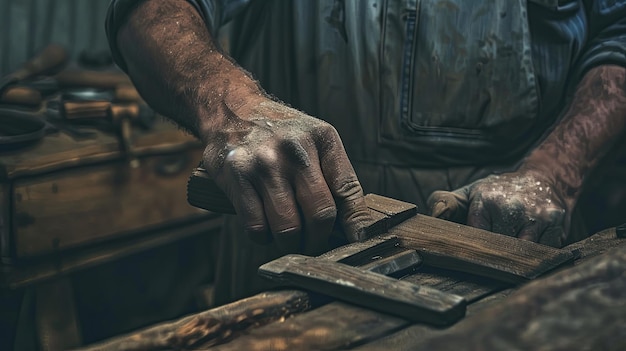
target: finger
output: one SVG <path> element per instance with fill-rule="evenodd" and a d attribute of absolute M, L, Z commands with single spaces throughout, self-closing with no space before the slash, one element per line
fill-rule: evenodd
<path fill-rule="evenodd" d="M 295 195 L 300 211 L 302 223 L 303 247 L 305 253 L 312 255 L 322 253 L 328 249 L 329 239 L 337 213 L 336 207 L 331 193 L 321 171 L 318 154 L 313 141 L 306 139 L 302 141 L 297 139 L 286 139 L 280 143 L 280 149 L 288 162 L 286 167 L 290 168 L 288 173 L 293 174 Z"/>
<path fill-rule="evenodd" d="M 268 244 L 272 242 L 272 238 L 263 208 L 263 202 L 256 190 L 249 181 L 242 179 L 238 179 L 235 184 L 231 183 L 224 184 L 224 191 L 232 203 L 239 217 L 243 223 L 244 230 L 247 233 L 251 240 L 259 244 Z M 229 179 L 234 179 L 234 177 L 229 177 Z"/>
<path fill-rule="evenodd" d="M 215 173 L 215 180 L 219 187 L 221 187 L 235 208 L 236 212 L 243 222 L 243 226 L 250 239 L 258 243 L 263 244 L 271 242 L 272 238 L 266 218 L 262 199 L 254 185 L 250 180 L 253 176 L 253 169 L 251 159 L 251 155 L 243 149 L 237 149 L 231 151 L 228 155 L 222 167 Z"/>
<path fill-rule="evenodd" d="M 467 221 L 467 225 L 477 228 L 487 230 L 491 230 L 492 226 L 490 213 L 486 209 L 483 202 L 480 198 L 478 199 L 474 199 L 471 203 L 468 210 Z"/>
<path fill-rule="evenodd" d="M 301 238 L 301 223 L 294 195 L 290 186 L 283 180 L 278 180 L 266 187 L 263 196 L 264 207 L 267 220 L 274 239 L 280 250 L 287 253 L 301 252 L 302 247 Z"/>
<path fill-rule="evenodd" d="M 337 210 L 337 219 L 347 238 L 351 242 L 365 239 L 367 235 L 366 230 L 368 224 L 372 222 L 371 216 L 365 201 L 361 185 L 346 154 L 340 139 L 336 132 L 333 128 L 332 130 L 327 132 L 326 138 L 317 138 L 316 145 L 320 151 L 320 164 L 324 178 L 329 187 L 331 193 L 334 198 Z"/>
<path fill-rule="evenodd" d="M 231 200 L 235 206 L 236 210 L 242 221 L 246 232 L 252 241 L 259 244 L 270 244 L 273 240 L 265 215 L 263 203 L 259 195 L 252 185 L 247 181 L 239 184 L 239 194 L 233 202 L 233 197 Z"/>
<path fill-rule="evenodd" d="M 304 243 L 304 253 L 312 255 L 316 255 L 328 250 L 329 240 L 337 214 L 337 211 L 333 197 L 329 188 L 323 176 L 316 156 L 309 166 L 303 168 L 297 173 L 294 180 L 296 192 L 296 199 L 301 209 L 303 221 Z"/>
<path fill-rule="evenodd" d="M 296 202 L 292 186 L 278 170 L 271 172 L 258 172 L 256 180 L 252 182 L 261 195 L 263 203 L 263 207 L 269 228 L 278 247 L 282 251 L 288 253 L 301 252 L 301 237 L 300 239 L 301 225 L 300 216 Z"/>
<path fill-rule="evenodd" d="M 460 223 L 465 223 L 468 214 L 469 192 L 469 187 L 463 187 L 452 192 L 446 191 L 434 191 L 429 197 L 427 201 L 431 216 Z"/>
<path fill-rule="evenodd" d="M 561 247 L 566 239 L 567 228 L 570 219 L 565 210 L 558 208 L 551 208 L 546 210 L 545 215 L 548 225 L 538 238 L 537 242 L 546 245 L 554 247 Z"/>
<path fill-rule="evenodd" d="M 538 242 L 540 235 L 544 228 L 544 226 L 539 222 L 535 219 L 531 218 L 524 224 L 518 232 L 516 236 L 520 239 L 526 240 L 534 242 Z"/>
<path fill-rule="evenodd" d="M 541 244 L 553 247 L 559 248 L 563 246 L 565 236 L 565 232 L 564 227 L 560 225 L 554 226 L 548 226 L 538 237 L 536 241 Z"/>

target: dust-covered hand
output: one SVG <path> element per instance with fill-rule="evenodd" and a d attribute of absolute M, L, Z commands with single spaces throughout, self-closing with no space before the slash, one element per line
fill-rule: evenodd
<path fill-rule="evenodd" d="M 204 163 L 209 173 L 229 197 L 251 238 L 257 242 L 266 243 L 273 239 L 282 250 L 289 252 L 319 253 L 328 248 L 328 239 L 337 217 L 339 226 L 350 241 L 358 240 L 370 217 L 364 200 L 362 188 L 348 159 L 339 136 L 335 129 L 329 124 L 268 98 L 250 98 L 246 104 L 232 109 L 223 104 L 219 114 L 224 116 L 220 128 L 210 128 L 204 155 Z"/>
<path fill-rule="evenodd" d="M 560 247 L 566 241 L 569 231 L 571 212 L 574 200 L 563 195 L 551 179 L 535 171 L 520 171 L 516 172 L 489 176 L 452 192 L 442 191 L 436 191 L 430 196 L 428 203 L 432 216 L 465 224 L 475 227 L 556 247 Z"/>

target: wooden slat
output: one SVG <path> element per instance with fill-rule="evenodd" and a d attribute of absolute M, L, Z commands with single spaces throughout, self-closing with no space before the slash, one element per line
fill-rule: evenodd
<path fill-rule="evenodd" d="M 6 153 L 0 154 L 0 179 L 14 179 L 18 177 L 31 176 L 63 169 L 118 159 L 122 159 L 118 138 L 112 134 L 93 130 L 97 138 L 77 141 L 64 133 L 50 134 L 36 145 L 31 148 L 17 152 Z M 199 148 L 202 142 L 179 130 L 168 122 L 158 121 L 148 133 L 135 129 L 133 137 L 133 147 L 135 152 L 138 156 L 179 152 L 193 148 Z"/>
<path fill-rule="evenodd" d="M 360 265 L 359 262 L 368 262 L 373 257 L 379 254 L 384 253 L 391 249 L 400 245 L 400 242 L 398 238 L 393 236 L 382 236 L 370 239 L 362 242 L 358 242 L 336 248 L 320 255 L 317 257 L 319 258 L 331 261 L 340 262 L 354 266 Z"/>
<path fill-rule="evenodd" d="M 407 321 L 402 319 L 350 305 L 336 302 L 286 320 L 281 323 L 273 323 L 257 329 L 253 329 L 229 343 L 217 346 L 214 350 L 248 350 L 252 351 L 261 350 L 296 350 L 300 351 L 311 350 L 325 350 L 346 349 L 375 339 L 408 325 Z M 197 349 L 202 349 L 205 345 L 199 345 Z"/>
<path fill-rule="evenodd" d="M 414 272 L 421 263 L 422 262 L 421 258 L 415 250 L 408 250 L 400 248 L 396 248 L 397 252 L 390 250 L 390 255 L 386 257 L 379 256 L 371 258 L 373 261 L 362 266 L 360 268 L 368 271 L 389 276 L 400 277 Z"/>
<path fill-rule="evenodd" d="M 180 319 L 176 321 L 145 329 L 134 333 L 132 337 L 122 336 L 85 348 L 85 350 L 112 351 L 121 351 L 172 350 L 188 349 L 200 345 L 205 348 L 235 337 L 244 330 L 254 325 L 265 324 L 278 320 L 283 320 L 293 314 L 308 309 L 310 305 L 309 295 L 305 292 L 288 290 L 264 293 L 204 312 Z"/>
<path fill-rule="evenodd" d="M 623 242 L 620 247 L 614 248 L 599 256 L 591 255 L 579 260 L 579 264 L 523 286 L 505 299 L 474 314 L 448 329 L 424 333 L 420 333 L 419 327 L 410 327 L 382 340 L 363 346 L 362 350 L 582 350 L 623 350 L 626 346 L 625 326 L 626 322 L 626 277 L 623 270 L 626 265 L 626 247 Z"/>
<path fill-rule="evenodd" d="M 401 240 L 403 247 L 410 248 L 417 250 L 424 260 L 424 264 L 442 268 L 460 271 L 513 283 L 521 283 L 535 278 L 573 260 L 574 256 L 570 251 L 562 250 L 515 238 L 423 215 L 417 215 L 390 229 L 389 233 L 398 236 Z"/>
<path fill-rule="evenodd" d="M 415 285 L 405 281 L 400 281 L 386 276 L 343 264 L 300 255 L 287 255 L 263 265 L 259 268 L 259 274 L 280 285 L 287 286 L 294 286 L 307 289 L 358 305 L 385 312 L 417 322 L 423 322 L 439 325 L 448 325 L 456 321 L 464 316 L 466 303 L 462 297 L 424 286 Z"/>
<path fill-rule="evenodd" d="M 461 272 L 426 266 L 422 266 L 417 271 L 410 275 L 402 278 L 402 279 L 418 285 L 428 286 L 443 291 L 461 296 L 469 303 L 477 300 L 491 293 L 510 287 L 510 284 L 487 278 Z"/>
<path fill-rule="evenodd" d="M 388 229 L 403 222 L 407 219 L 412 217 L 417 214 L 417 206 L 413 204 L 375 194 L 367 194 L 365 197 L 367 205 L 370 209 L 383 214 L 389 217 L 386 224 L 386 229 Z"/>
<path fill-rule="evenodd" d="M 216 214 L 208 213 L 197 221 L 190 221 L 171 227 L 160 228 L 140 234 L 141 235 L 122 238 L 72 252 L 67 252 L 53 259 L 30 261 L 25 265 L 5 265 L 1 267 L 0 276 L 0 289 L 7 288 L 13 290 L 19 289 L 47 280 L 114 261 L 148 249 L 165 246 L 179 240 L 196 235 L 212 235 L 217 236 L 223 220 Z"/>

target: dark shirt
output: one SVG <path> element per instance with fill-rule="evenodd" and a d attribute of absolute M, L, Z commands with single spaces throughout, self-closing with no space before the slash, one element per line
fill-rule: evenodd
<path fill-rule="evenodd" d="M 225 38 L 231 55 L 258 78 L 265 89 L 306 112 L 329 121 L 340 131 L 352 161 L 415 166 L 482 164 L 519 157 L 558 119 L 568 95 L 584 73 L 592 67 L 603 64 L 626 65 L 626 0 L 529 0 L 521 15 L 501 13 L 502 19 L 524 17 L 527 10 L 531 65 L 517 76 L 508 77 L 509 66 L 500 70 L 501 80 L 484 83 L 497 87 L 474 97 L 467 93 L 480 90 L 473 85 L 454 82 L 454 72 L 481 71 L 482 63 L 472 63 L 447 73 L 448 78 L 439 85 L 431 83 L 420 88 L 416 84 L 432 78 L 434 83 L 441 82 L 432 76 L 440 67 L 444 69 L 460 64 L 454 57 L 445 59 L 441 66 L 429 65 L 424 76 L 416 77 L 420 62 L 414 52 L 430 48 L 413 28 L 420 30 L 430 18 L 409 19 L 402 17 L 400 35 L 390 61 L 385 55 L 386 36 L 395 29 L 390 8 L 382 9 L 384 2 L 367 0 L 349 1 L 335 0 L 317 1 L 189 0 L 203 17 L 209 30 L 217 36 L 224 23 L 232 23 Z M 137 0 L 113 0 L 107 21 L 107 33 L 111 39 Z M 439 110 L 449 105 L 471 105 L 476 99 L 485 101 L 472 107 L 450 111 L 451 118 L 437 121 Z M 498 98 L 498 90 L 517 89 L 519 77 L 528 88 L 521 87 L 519 93 Z M 426 94 L 431 86 L 435 97 L 448 94 L 454 97 L 425 106 L 431 97 Z M 427 13 L 423 1 L 398 0 L 407 7 L 423 6 L 417 13 Z M 494 62 L 501 62 L 508 46 L 496 43 L 499 56 Z M 422 116 L 419 108 L 436 111 L 414 123 L 415 116 Z M 125 66 L 112 40 L 111 48 L 118 64 Z M 505 4 L 507 0 L 485 0 L 484 4 Z M 524 54 L 520 48 L 513 60 L 523 61 Z M 416 43 L 406 44 L 411 33 L 416 33 Z M 506 115 L 517 115 L 522 117 L 502 122 Z M 519 104 L 521 108 L 508 110 L 507 105 Z M 443 45 L 432 52 L 446 51 Z M 504 102 L 498 107 L 498 100 L 514 100 Z M 433 54 L 433 63 L 441 58 Z M 490 121 L 489 112 L 497 117 Z M 473 7 L 480 3 L 471 1 Z"/>

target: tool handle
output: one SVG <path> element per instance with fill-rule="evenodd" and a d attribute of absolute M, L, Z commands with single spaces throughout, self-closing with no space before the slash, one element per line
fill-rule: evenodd
<path fill-rule="evenodd" d="M 11 74 L 14 81 L 18 81 L 34 77 L 35 76 L 49 74 L 53 74 L 67 63 L 69 58 L 67 51 L 61 45 L 55 44 L 51 44 L 47 46 L 33 58 L 23 64 L 21 68 Z"/>
<path fill-rule="evenodd" d="M 32 106 L 37 106 L 41 104 L 42 100 L 42 95 L 38 90 L 26 87 L 18 86 L 10 86 L 2 91 L 0 94 L 0 103 L 7 104 L 23 105 Z"/>
<path fill-rule="evenodd" d="M 114 89 L 120 85 L 131 85 L 132 83 L 126 74 L 119 72 L 106 72 L 87 70 L 64 70 L 54 76 L 61 88 L 77 88 L 84 87 L 104 89 Z"/>
<path fill-rule="evenodd" d="M 415 322 L 424 322 L 436 325 L 450 325 L 465 316 L 466 302 L 462 297 L 430 288 L 391 278 L 384 275 L 327 260 L 299 255 L 287 255 L 263 265 L 259 269 L 259 274 L 282 286 L 294 286 L 320 293 L 361 306 L 402 317 Z"/>
<path fill-rule="evenodd" d="M 208 210 L 217 213 L 236 214 L 235 209 L 228 197 L 226 195 L 209 176 L 203 168 L 196 168 L 190 177 L 187 186 L 187 198 L 189 203 L 193 206 Z"/>
<path fill-rule="evenodd" d="M 65 101 L 62 105 L 62 111 L 66 119 L 71 120 L 91 119 L 108 118 L 111 107 L 111 103 L 107 101 Z"/>

